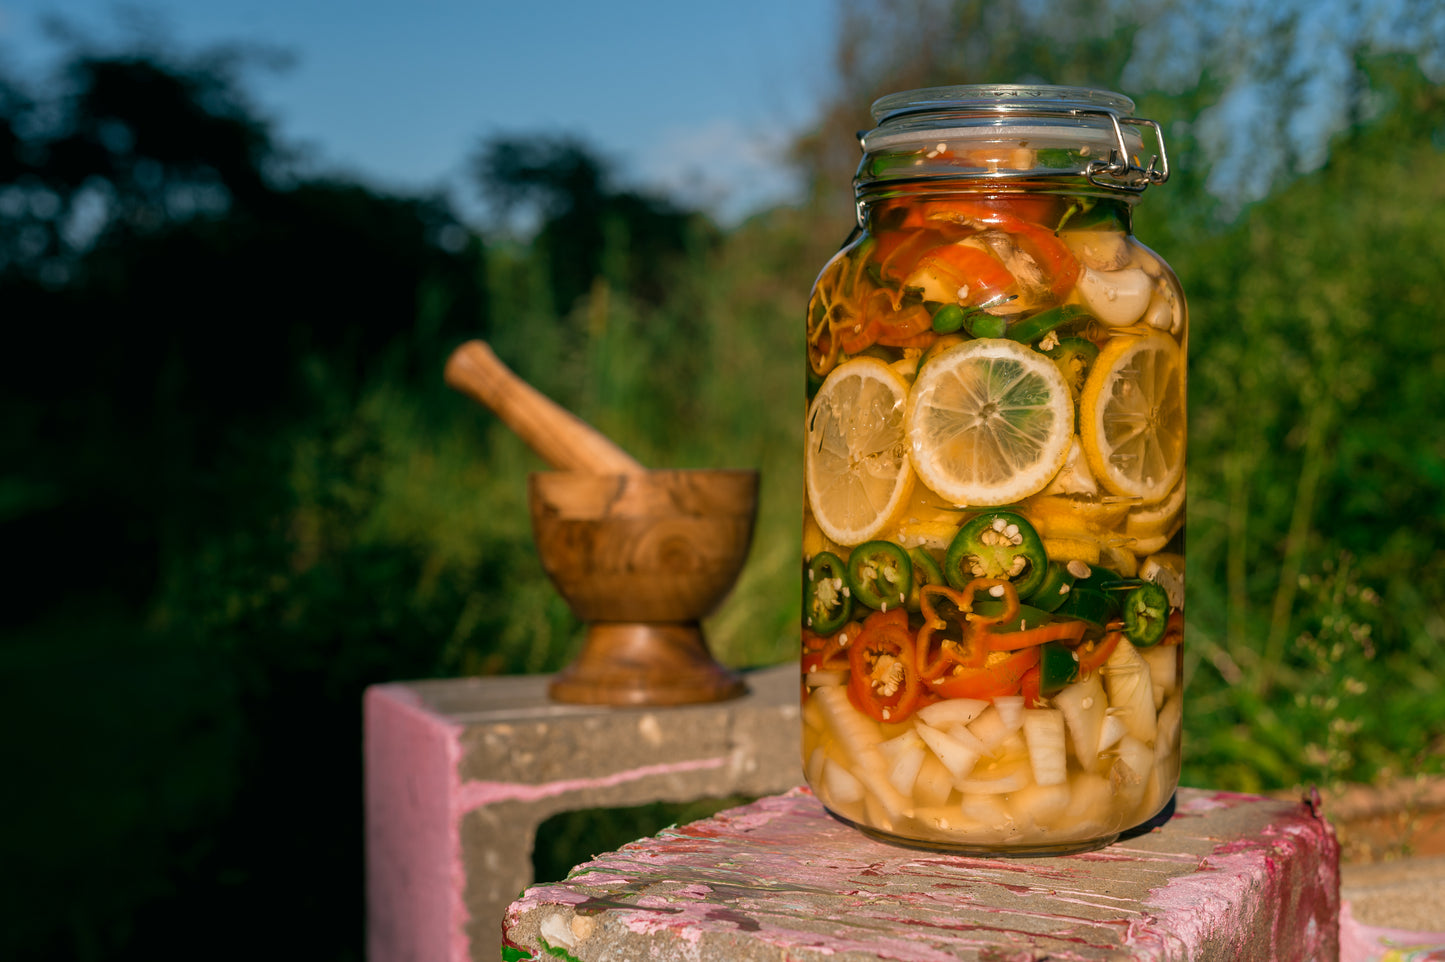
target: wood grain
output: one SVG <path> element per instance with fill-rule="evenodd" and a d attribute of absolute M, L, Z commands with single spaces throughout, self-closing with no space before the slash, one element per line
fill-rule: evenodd
<path fill-rule="evenodd" d="M 554 469 L 596 474 L 627 474 L 645 472 L 646 468 L 605 435 L 540 392 L 511 371 L 484 341 L 474 340 L 461 344 L 451 355 L 444 369 L 444 380 L 448 385 L 491 409 L 499 418 Z"/>
<path fill-rule="evenodd" d="M 583 650 L 550 688 L 556 700 L 590 704 L 662 705 L 712 701 L 742 694 L 741 682 L 711 658 L 699 621 L 716 608 L 733 587 L 749 552 L 757 505 L 758 472 L 750 470 L 682 470 L 594 476 L 575 472 L 536 472 L 529 477 L 529 500 L 535 541 L 544 570 L 574 613 L 590 625 Z"/>

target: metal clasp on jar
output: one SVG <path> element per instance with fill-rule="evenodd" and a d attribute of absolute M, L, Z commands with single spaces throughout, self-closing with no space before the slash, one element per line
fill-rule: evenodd
<path fill-rule="evenodd" d="M 1084 173 L 1089 181 L 1098 186 L 1142 192 L 1147 186 L 1164 183 L 1171 176 L 1161 127 L 1157 121 L 1137 118 L 1124 118 L 1110 111 L 1080 111 L 1076 114 L 1103 116 L 1109 118 L 1115 137 L 1115 143 L 1107 160 L 1102 159 L 1091 162 Z M 1152 156 L 1146 167 L 1131 163 L 1123 125 L 1147 127 L 1153 130 L 1159 153 Z M 1113 179 L 1101 180 L 1101 176 Z"/>

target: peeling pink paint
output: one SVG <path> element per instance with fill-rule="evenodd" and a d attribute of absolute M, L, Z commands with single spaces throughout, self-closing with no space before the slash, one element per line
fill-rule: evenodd
<path fill-rule="evenodd" d="M 1445 959 L 1445 931 L 1433 932 L 1418 932 L 1368 925 L 1354 919 L 1349 902 L 1341 905 L 1340 920 L 1340 962 L 1381 962 L 1387 957 L 1393 962 L 1438 962 Z"/>
<path fill-rule="evenodd" d="M 459 813 L 463 814 L 484 806 L 511 801 L 532 802 L 573 792 L 579 792 L 611 787 L 648 777 L 719 768 L 726 764 L 727 759 L 720 757 L 644 766 L 601 777 L 563 780 L 539 784 L 515 783 L 474 780 L 464 783 L 458 792 L 457 801 Z"/>
<path fill-rule="evenodd" d="M 1281 959 L 1331 956 L 1336 942 L 1335 918 L 1338 907 L 1337 847 L 1330 826 L 1308 808 L 1251 796 L 1184 792 L 1171 828 L 1084 856 L 993 860 L 886 846 L 829 817 L 805 789 L 755 803 L 623 848 L 585 864 L 567 881 L 529 889 L 508 912 L 507 932 L 515 941 L 528 921 L 562 910 L 604 918 L 650 943 L 611 942 L 611 954 L 668 954 L 668 939 L 692 946 L 708 939 L 713 956 L 744 944 L 759 957 L 807 952 L 916 962 L 942 962 L 985 955 L 1000 959 L 1025 950 L 1057 960 L 1199 958 L 1208 938 L 1213 957 L 1220 957 L 1220 937 Z M 1210 832 L 1227 825 L 1228 837 Z"/>

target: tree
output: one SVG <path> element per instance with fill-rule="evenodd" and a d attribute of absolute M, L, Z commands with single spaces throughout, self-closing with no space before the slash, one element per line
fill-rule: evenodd
<path fill-rule="evenodd" d="M 161 958 L 223 931 L 231 934 L 212 954 L 255 957 L 266 932 L 287 931 L 292 951 L 313 958 L 360 958 L 362 923 L 357 705 L 366 683 L 435 671 L 438 640 L 463 603 L 453 570 L 427 570 L 429 546 L 363 533 L 393 460 L 425 461 L 425 399 L 440 393 L 442 361 L 458 339 L 487 331 L 482 245 L 442 198 L 387 197 L 356 183 L 309 173 L 248 101 L 232 59 L 69 49 L 58 82 L 33 89 L 0 77 L 0 292 L 7 322 L 0 399 L 7 426 L 0 444 L 0 532 L 13 559 L 4 614 L 5 704 L 13 713 L 5 749 L 16 783 L 40 788 L 10 799 L 28 832 L 11 839 L 5 859 L 32 890 L 6 893 L 17 918 L 0 953 L 26 958 Z M 293 871 L 298 856 L 327 864 L 330 886 Z M 64 677 L 66 696 L 57 700 L 43 680 Z M 398 455 L 386 449 L 402 433 L 412 446 Z M 38 893 L 68 890 L 62 903 Z"/>
<path fill-rule="evenodd" d="M 532 244 L 547 266 L 555 310 L 564 315 L 599 277 L 614 287 L 653 305 L 661 301 L 666 293 L 670 270 L 687 251 L 697 252 L 715 242 L 718 233 L 702 214 L 682 209 L 667 199 L 612 185 L 607 165 L 586 147 L 573 139 L 538 136 L 500 136 L 485 142 L 472 158 L 472 169 L 483 195 L 491 202 L 505 223 L 519 209 L 529 210 L 538 225 Z"/>

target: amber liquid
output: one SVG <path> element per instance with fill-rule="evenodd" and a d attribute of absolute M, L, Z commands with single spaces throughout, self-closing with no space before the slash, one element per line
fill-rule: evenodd
<path fill-rule="evenodd" d="M 807 319 L 809 389 L 804 523 L 803 760 L 809 784 L 830 811 L 877 835 L 937 847 L 985 852 L 1062 852 L 1096 847 L 1159 813 L 1174 792 L 1179 774 L 1182 686 L 1186 306 L 1177 280 L 1164 262 L 1131 236 L 1126 206 L 1053 195 L 960 194 L 895 197 L 870 208 L 867 228 L 827 264 L 812 292 Z M 910 555 L 909 584 L 898 584 L 899 571 L 880 541 Z M 1001 512 L 1006 523 L 970 535 L 970 521 Z"/>

